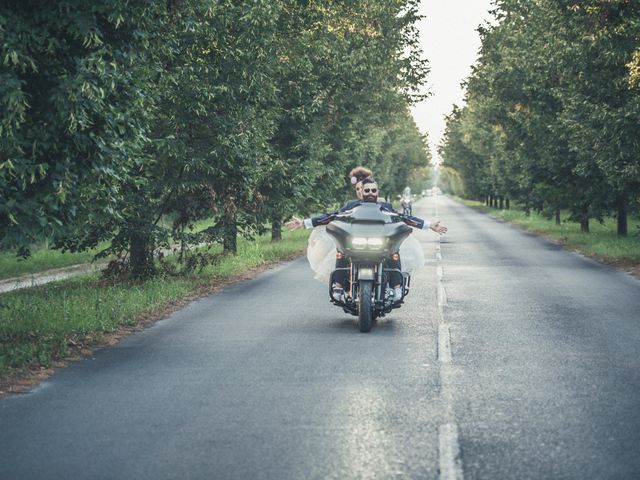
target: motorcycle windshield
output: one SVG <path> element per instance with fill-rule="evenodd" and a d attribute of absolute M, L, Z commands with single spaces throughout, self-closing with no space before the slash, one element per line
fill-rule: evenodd
<path fill-rule="evenodd" d="M 354 224 L 365 224 L 369 223 L 380 224 L 390 223 L 396 221 L 398 216 L 395 212 L 390 212 L 383 210 L 379 204 L 373 203 L 362 203 L 354 208 L 341 213 L 337 216 L 337 220 Z"/>
<path fill-rule="evenodd" d="M 337 216 L 334 221 L 327 225 L 327 233 L 335 238 L 340 250 L 344 252 L 357 252 L 362 251 L 353 248 L 353 239 L 382 239 L 381 246 L 378 250 L 389 252 L 397 251 L 401 242 L 411 233 L 411 228 L 404 224 L 397 213 L 382 210 L 380 206 L 373 203 L 369 204 L 365 203 Z M 375 247 L 368 245 L 365 250 L 374 250 Z"/>

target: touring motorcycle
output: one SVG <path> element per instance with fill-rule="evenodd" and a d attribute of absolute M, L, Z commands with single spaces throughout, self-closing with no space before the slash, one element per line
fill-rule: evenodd
<path fill-rule="evenodd" d="M 410 190 L 409 191 L 407 187 L 402 195 L 401 204 L 403 208 L 403 214 L 408 216 L 412 215 L 412 200 Z"/>
<path fill-rule="evenodd" d="M 326 232 L 336 240 L 338 257 L 348 260 L 348 267 L 336 269 L 331 275 L 330 288 L 330 300 L 346 312 L 358 317 L 359 331 L 369 333 L 376 318 L 381 317 L 395 309 L 400 307 L 409 291 L 410 277 L 408 273 L 386 267 L 387 259 L 398 259 L 400 246 L 413 230 L 403 222 L 401 214 L 384 210 L 376 203 L 364 203 L 351 210 L 336 214 L 332 222 L 327 225 Z M 346 272 L 348 281 L 344 289 L 345 295 L 342 301 L 333 298 L 331 288 L 337 277 L 343 277 Z M 402 279 L 402 297 L 395 300 L 393 288 L 389 283 L 389 275 L 392 271 L 399 273 Z"/>

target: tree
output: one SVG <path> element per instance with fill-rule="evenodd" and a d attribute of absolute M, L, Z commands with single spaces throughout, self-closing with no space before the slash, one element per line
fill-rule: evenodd
<path fill-rule="evenodd" d="M 124 0 L 87 2 L 61 2 L 7 1 L 0 8 L 0 29 L 3 39 L 0 45 L 0 186 L 2 201 L 0 205 L 0 249 L 17 248 L 20 254 L 27 255 L 31 244 L 44 238 L 60 239 L 75 221 L 88 198 L 106 219 L 120 217 L 116 207 L 120 193 L 120 186 L 143 161 L 148 122 L 146 90 L 148 77 L 144 59 L 148 46 L 148 32 L 158 9 L 156 2 L 140 1 L 133 5 Z"/>
<path fill-rule="evenodd" d="M 0 119 L 0 186 L 5 203 L 0 206 L 0 248 L 20 247 L 25 255 L 30 244 L 42 236 L 53 240 L 56 248 L 82 250 L 110 240 L 110 245 L 103 253 L 126 251 L 133 276 L 144 277 L 155 272 L 154 252 L 160 246 L 222 243 L 227 253 L 235 253 L 237 236 L 261 232 L 269 220 L 276 239 L 282 219 L 294 211 L 309 210 L 341 200 L 349 189 L 345 175 L 356 163 L 371 163 L 390 190 L 400 188 L 426 165 L 424 141 L 406 112 L 428 70 L 417 46 L 417 1 L 309 2 L 305 0 L 249 1 L 171 0 L 164 2 L 114 0 L 76 6 L 73 2 L 59 2 L 39 9 L 39 2 L 4 2 L 0 27 L 7 41 L 2 44 L 1 99 L 5 108 Z M 198 233 L 188 231 L 195 220 L 214 217 L 214 226 Z M 159 220 L 173 220 L 169 229 Z"/>
<path fill-rule="evenodd" d="M 638 43 L 638 5 L 629 1 L 555 2 L 550 1 L 524 2 L 516 0 L 499 0 L 495 13 L 496 21 L 492 26 L 481 29 L 482 45 L 480 57 L 467 84 L 467 107 L 449 120 L 448 134 L 442 147 L 448 165 L 471 165 L 473 153 L 484 167 L 484 176 L 491 192 L 515 197 L 527 207 L 559 215 L 559 208 L 568 208 L 583 230 L 588 231 L 589 218 L 600 219 L 618 205 L 619 231 L 623 235 L 626 199 L 638 196 L 638 161 L 634 146 L 638 137 L 637 97 L 634 93 L 633 60 Z M 472 182 L 469 176 L 483 169 L 468 171 L 460 170 L 465 183 Z"/>

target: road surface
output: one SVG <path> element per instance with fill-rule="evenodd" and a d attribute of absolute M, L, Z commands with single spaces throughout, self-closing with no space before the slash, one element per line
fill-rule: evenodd
<path fill-rule="evenodd" d="M 640 281 L 441 197 L 424 199 L 415 206 L 415 215 L 428 218 L 439 217 L 450 230 L 441 240 L 431 232 L 416 232 L 424 248 L 428 264 L 412 276 L 412 289 L 403 308 L 378 321 L 370 334 L 359 334 L 354 319 L 329 304 L 325 286 L 314 280 L 305 259 L 293 261 L 192 304 L 152 327 L 63 370 L 29 392 L 0 400 L 0 479 L 346 479 L 350 478 L 471 479 L 623 479 L 640 477 Z"/>

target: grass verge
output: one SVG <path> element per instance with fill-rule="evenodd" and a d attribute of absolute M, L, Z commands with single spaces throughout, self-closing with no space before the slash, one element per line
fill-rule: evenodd
<path fill-rule="evenodd" d="M 528 231 L 544 236 L 560 243 L 568 248 L 608 264 L 620 267 L 640 277 L 640 218 L 629 218 L 629 235 L 625 237 L 618 237 L 616 222 L 614 218 L 608 218 L 602 223 L 595 221 L 590 222 L 590 232 L 581 232 L 579 224 L 567 220 L 568 212 L 562 212 L 560 225 L 555 225 L 555 220 L 546 218 L 532 211 L 528 216 L 522 211 L 517 209 L 503 210 L 487 206 L 477 201 L 468 200 L 455 197 L 457 201 L 486 213 L 497 219 L 516 225 Z"/>
<path fill-rule="evenodd" d="M 34 246 L 30 256 L 25 259 L 16 257 L 16 251 L 6 251 L 0 252 L 0 280 L 36 273 L 42 272 L 47 270 L 68 267 L 92 262 L 96 254 L 108 246 L 109 242 L 103 242 L 96 248 L 82 252 L 75 253 L 49 249 L 47 243 L 45 242 L 40 245 Z M 191 231 L 199 231 L 211 226 L 213 222 L 212 218 L 196 222 Z M 170 224 L 169 220 L 162 220 L 162 223 L 165 228 L 169 228 Z"/>
<path fill-rule="evenodd" d="M 56 251 L 44 247 L 35 249 L 31 256 L 26 259 L 17 258 L 14 252 L 5 251 L 0 253 L 0 280 L 43 271 L 77 265 L 91 262 L 96 254 L 101 248 L 94 249 L 84 252 L 73 253 Z"/>
<path fill-rule="evenodd" d="M 100 279 L 97 275 L 50 283 L 39 287 L 0 294 L 0 394 L 19 389 L 21 383 L 29 383 L 35 373 L 58 365 L 60 360 L 88 355 L 93 347 L 110 344 L 125 335 L 140 328 L 193 299 L 215 290 L 236 279 L 243 278 L 272 264 L 302 252 L 306 245 L 309 231 L 299 230 L 292 232 L 283 232 L 283 241 L 271 243 L 268 235 L 257 237 L 255 241 L 239 240 L 237 256 L 219 256 L 214 264 L 208 266 L 199 273 L 186 276 L 167 276 L 137 283 L 129 282 L 114 283 Z M 18 381 L 28 376 L 27 382 Z"/>

